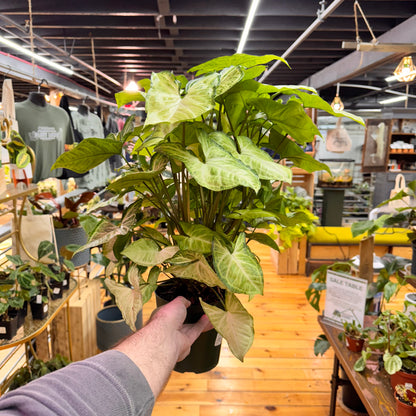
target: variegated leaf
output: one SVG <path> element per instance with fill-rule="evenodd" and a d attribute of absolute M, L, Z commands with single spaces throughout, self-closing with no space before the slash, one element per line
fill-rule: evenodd
<path fill-rule="evenodd" d="M 199 224 L 191 224 L 182 222 L 181 226 L 183 230 L 187 235 L 176 235 L 171 237 L 178 243 L 179 248 L 182 250 L 189 250 L 194 251 L 205 254 L 210 253 L 212 249 L 212 244 L 213 236 L 215 235 L 214 231 L 210 230 L 209 228 Z"/>
<path fill-rule="evenodd" d="M 231 291 L 235 293 L 243 293 L 248 295 L 263 294 L 263 273 L 260 265 L 257 259 L 246 244 L 245 239 L 245 234 L 241 233 L 237 239 L 234 249 L 231 253 L 227 246 L 219 238 L 214 238 L 213 249 L 213 258 L 215 271 L 220 279 L 227 287 Z"/>
<path fill-rule="evenodd" d="M 215 328 L 227 341 L 231 351 L 239 360 L 243 361 L 245 355 L 252 345 L 254 337 L 253 319 L 235 295 L 226 291 L 225 306 L 225 311 L 221 309 L 206 303 L 201 300 L 200 301 L 205 313 L 208 317 Z"/>
<path fill-rule="evenodd" d="M 158 245 L 152 240 L 143 238 L 134 242 L 125 249 L 123 250 L 122 254 L 124 255 L 134 262 L 139 265 L 151 267 L 162 263 L 173 256 L 180 249 L 175 246 L 170 246 L 160 250 Z"/>
<path fill-rule="evenodd" d="M 166 273 L 170 273 L 177 277 L 192 279 L 202 282 L 211 287 L 218 287 L 225 288 L 224 284 L 219 279 L 202 254 L 190 251 L 181 251 L 168 261 L 173 265 L 165 270 Z"/>

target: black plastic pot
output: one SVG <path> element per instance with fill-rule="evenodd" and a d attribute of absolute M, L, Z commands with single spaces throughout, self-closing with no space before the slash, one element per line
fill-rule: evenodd
<path fill-rule="evenodd" d="M 59 282 L 54 280 L 51 280 L 49 283 L 51 290 L 50 296 L 52 300 L 54 300 L 62 298 L 63 290 L 63 282 Z"/>
<path fill-rule="evenodd" d="M 96 316 L 96 338 L 98 350 L 105 351 L 115 346 L 120 341 L 134 332 L 129 327 L 125 322 L 119 309 L 116 305 L 110 305 L 100 310 Z M 140 311 L 136 320 L 136 329 L 140 329 L 143 325 L 142 311 Z"/>
<path fill-rule="evenodd" d="M 22 308 L 21 309 L 17 309 L 11 308 L 9 306 L 8 315 L 11 317 L 17 317 L 17 329 L 18 329 L 24 324 L 25 318 L 27 315 L 27 309 L 28 303 L 29 302 L 25 301 Z"/>
<path fill-rule="evenodd" d="M 16 335 L 18 327 L 18 319 L 17 315 L 13 317 L 9 317 L 9 319 L 3 321 L 3 317 L 0 317 L 0 339 L 5 339 L 9 340 L 13 338 Z"/>
<path fill-rule="evenodd" d="M 42 298 L 48 296 L 48 291 L 47 287 L 43 287 L 40 291 L 41 292 L 37 295 L 31 298 L 30 303 L 31 311 L 32 315 L 32 319 L 36 320 L 40 320 L 44 319 L 48 315 L 49 309 L 49 305 L 47 302 L 43 302 Z"/>
<path fill-rule="evenodd" d="M 191 348 L 190 354 L 183 360 L 177 363 L 174 370 L 181 373 L 188 372 L 201 373 L 209 371 L 215 367 L 218 363 L 220 355 L 222 337 L 218 334 L 216 330 L 212 328 L 212 330 L 202 333 L 194 343 Z M 188 308 L 185 322 L 190 324 L 195 323 L 201 318 L 204 312 L 199 302 L 193 304 Z M 173 299 L 167 299 L 164 290 L 168 284 L 171 285 L 173 278 L 165 285 L 160 285 L 156 291 L 156 302 L 158 307 L 162 306 Z M 178 293 L 177 296 L 182 295 L 182 293 Z"/>

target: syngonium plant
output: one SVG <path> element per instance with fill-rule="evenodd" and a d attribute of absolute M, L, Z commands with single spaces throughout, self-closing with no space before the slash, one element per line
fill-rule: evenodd
<path fill-rule="evenodd" d="M 330 105 L 321 99 L 313 88 L 302 86 L 275 86 L 263 84 L 255 80 L 272 60 L 284 60 L 276 55 L 256 56 L 237 54 L 218 58 L 192 68 L 193 79 L 167 71 L 152 74 L 151 78 L 137 82 L 145 90 L 135 93 L 123 92 L 115 94 L 119 107 L 131 101 L 145 101 L 146 117 L 143 125 L 134 128 L 133 118 L 129 118 L 121 132 L 103 139 L 87 138 L 71 151 L 60 156 L 52 168 L 65 167 L 81 173 L 89 170 L 115 154 L 123 156 L 123 148 L 135 141 L 132 157 L 121 169 L 121 175 L 108 186 L 108 190 L 120 196 L 134 190 L 138 200 L 126 210 L 120 224 L 116 225 L 105 219 L 100 221 L 91 235 L 88 246 L 104 244 L 104 252 L 112 258 L 111 270 L 115 262 L 127 257 L 133 264 L 128 273 L 131 288 L 107 280 L 106 284 L 114 294 L 127 322 L 133 325 L 137 312 L 161 282 L 173 276 L 186 279 L 196 290 L 203 282 L 221 300 L 221 308 L 200 299 L 203 309 L 216 329 L 227 341 L 232 352 L 242 361 L 254 338 L 253 319 L 236 295 L 245 294 L 250 298 L 263 292 L 263 275 L 259 260 L 247 244 L 252 240 L 274 249 L 278 248 L 274 240 L 260 229 L 268 229 L 271 223 L 284 227 L 311 220 L 302 212 L 286 212 L 281 193 L 281 184 L 291 182 L 292 173 L 287 161 L 310 172 L 329 168 L 304 152 L 301 146 L 313 141 L 319 130 L 305 112 L 306 108 L 322 109 L 335 116 L 347 116 L 361 123 L 361 119 L 344 112 L 334 112 Z M 137 214 L 145 206 L 157 207 L 167 227 L 167 234 L 145 225 L 146 218 L 138 220 Z"/>

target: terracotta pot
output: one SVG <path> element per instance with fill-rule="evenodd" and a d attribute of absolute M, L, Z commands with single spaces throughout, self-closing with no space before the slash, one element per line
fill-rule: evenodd
<path fill-rule="evenodd" d="M 396 392 L 394 392 L 394 396 L 396 401 L 396 408 L 398 416 L 415 416 L 416 414 L 416 408 L 405 403 L 404 403 L 398 399 Z"/>
<path fill-rule="evenodd" d="M 346 337 L 345 342 L 347 347 L 350 351 L 357 352 L 361 352 L 363 348 L 364 343 L 364 339 L 352 337 L 348 335 L 346 335 Z"/>
<path fill-rule="evenodd" d="M 391 385 L 394 391 L 396 385 L 401 384 L 408 384 L 412 386 L 410 387 L 416 388 L 416 374 L 407 373 L 403 371 L 399 371 L 394 374 L 390 376 L 390 379 Z"/>

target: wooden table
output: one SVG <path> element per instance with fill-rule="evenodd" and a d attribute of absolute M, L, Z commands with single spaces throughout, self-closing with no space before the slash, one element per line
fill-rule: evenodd
<path fill-rule="evenodd" d="M 342 366 L 349 380 L 355 389 L 370 416 L 393 416 L 397 415 L 395 402 L 392 389 L 390 385 L 390 376 L 383 370 L 378 370 L 378 361 L 368 362 L 368 366 L 375 368 L 371 370 L 367 368 L 361 373 L 356 372 L 353 367 L 360 354 L 349 351 L 341 340 L 338 339 L 338 335 L 342 330 L 331 326 L 326 323 L 321 315 L 318 321 L 334 351 L 334 360 L 333 373 L 331 379 L 331 387 L 330 416 L 335 416 L 337 388 L 344 383 L 339 376 L 339 367 Z"/>

